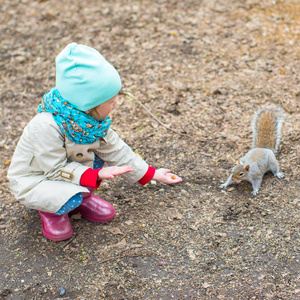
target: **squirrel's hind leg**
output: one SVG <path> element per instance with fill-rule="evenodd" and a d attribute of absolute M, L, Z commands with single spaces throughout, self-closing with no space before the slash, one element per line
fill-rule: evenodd
<path fill-rule="evenodd" d="M 279 178 L 284 178 L 284 176 L 285 176 L 283 172 L 278 172 L 275 174 L 273 174 Z"/>
<path fill-rule="evenodd" d="M 284 178 L 285 176 L 283 172 L 273 172 L 273 175 L 279 178 Z"/>
<path fill-rule="evenodd" d="M 279 178 L 283 178 L 284 177 L 284 173 L 283 172 L 279 172 L 279 165 L 276 159 L 277 158 L 271 158 L 270 161 L 270 165 L 269 169 L 273 174 L 275 176 Z"/>

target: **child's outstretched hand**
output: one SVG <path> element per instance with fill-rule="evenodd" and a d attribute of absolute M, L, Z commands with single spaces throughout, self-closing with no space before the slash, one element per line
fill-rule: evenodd
<path fill-rule="evenodd" d="M 172 174 L 170 170 L 163 168 L 161 168 L 156 170 L 154 176 L 153 175 L 153 180 L 154 180 L 168 184 L 174 184 L 182 181 L 182 178 L 174 174 Z"/>
<path fill-rule="evenodd" d="M 132 172 L 133 170 L 131 167 L 127 166 L 113 166 L 111 167 L 107 167 L 103 168 L 98 172 L 98 176 L 99 180 L 108 179 L 114 179 L 114 176 L 120 175 L 128 172 Z"/>

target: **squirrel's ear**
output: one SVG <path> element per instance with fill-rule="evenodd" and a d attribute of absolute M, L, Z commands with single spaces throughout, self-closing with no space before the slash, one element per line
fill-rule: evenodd
<path fill-rule="evenodd" d="M 250 167 L 249 165 L 246 165 L 245 168 L 246 171 L 249 171 Z"/>
<path fill-rule="evenodd" d="M 240 159 L 238 159 L 237 164 L 241 164 Z"/>

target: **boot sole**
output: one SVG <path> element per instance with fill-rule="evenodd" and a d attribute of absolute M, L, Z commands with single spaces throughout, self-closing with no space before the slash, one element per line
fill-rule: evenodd
<path fill-rule="evenodd" d="M 50 240 L 55 241 L 63 241 L 69 239 L 73 234 L 73 230 L 70 232 L 64 235 L 57 236 L 53 235 L 52 235 L 48 233 L 44 230 L 44 226 L 42 229 L 42 231 L 44 236 Z"/>

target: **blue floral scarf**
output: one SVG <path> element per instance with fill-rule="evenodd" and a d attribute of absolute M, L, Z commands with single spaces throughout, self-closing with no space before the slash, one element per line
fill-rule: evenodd
<path fill-rule="evenodd" d="M 53 88 L 43 96 L 43 100 L 41 104 L 37 107 L 38 112 L 48 112 L 52 113 L 54 119 L 57 124 L 62 132 L 66 136 L 73 142 L 80 144 L 90 144 L 96 141 L 101 137 L 105 137 L 109 129 L 111 121 L 108 115 L 103 121 L 99 121 L 82 111 L 78 110 L 71 104 L 64 99 L 62 97 L 59 92 L 56 88 Z"/>

